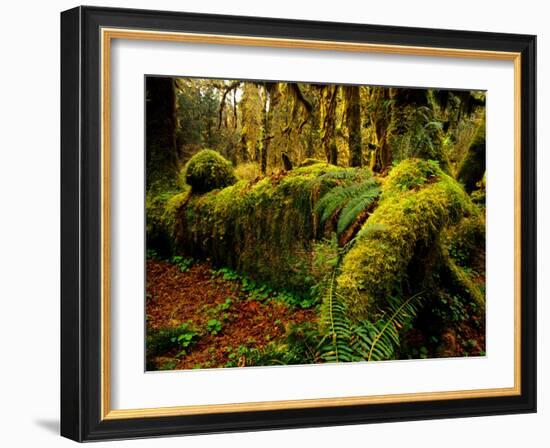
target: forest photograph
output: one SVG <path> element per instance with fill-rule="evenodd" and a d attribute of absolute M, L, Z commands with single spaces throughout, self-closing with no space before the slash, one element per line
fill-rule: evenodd
<path fill-rule="evenodd" d="M 383 361 L 485 356 L 485 193 L 486 189 L 485 146 L 486 91 L 478 91 L 274 81 L 145 76 L 145 216 L 146 226 L 145 355 L 147 371 Z"/>

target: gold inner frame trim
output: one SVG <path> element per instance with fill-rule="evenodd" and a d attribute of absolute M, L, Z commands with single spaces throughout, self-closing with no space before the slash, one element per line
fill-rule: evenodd
<path fill-rule="evenodd" d="M 101 416 L 101 420 L 192 415 L 216 413 L 295 409 L 406 402 L 510 396 L 521 394 L 521 318 L 521 105 L 521 53 L 475 50 L 327 41 L 204 34 L 149 31 L 126 29 L 101 28 L 101 151 L 101 283 Z M 112 39 L 120 39 L 248 46 L 331 51 L 362 52 L 418 56 L 445 57 L 513 61 L 514 67 L 514 273 L 514 387 L 503 388 L 413 393 L 292 400 L 253 402 L 207 405 L 195 405 L 115 410 L 110 408 L 111 395 L 110 384 L 111 372 L 110 363 L 110 184 L 110 49 Z"/>

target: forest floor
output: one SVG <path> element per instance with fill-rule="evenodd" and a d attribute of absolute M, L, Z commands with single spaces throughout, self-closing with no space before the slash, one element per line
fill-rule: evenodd
<path fill-rule="evenodd" d="M 188 324 L 199 336 L 192 346 L 183 355 L 175 348 L 166 353 L 158 354 L 151 360 L 156 369 L 165 370 L 236 366 L 244 365 L 245 360 L 239 358 L 238 349 L 242 347 L 262 349 L 266 344 L 283 339 L 289 325 L 317 321 L 318 317 L 316 308 L 298 309 L 276 300 L 255 300 L 253 296 L 242 290 L 241 282 L 237 280 L 227 280 L 220 276 L 216 276 L 208 263 L 196 263 L 183 270 L 175 264 L 164 261 L 148 260 L 147 262 L 147 299 L 146 308 L 148 332 L 170 328 L 175 328 L 182 324 Z"/>

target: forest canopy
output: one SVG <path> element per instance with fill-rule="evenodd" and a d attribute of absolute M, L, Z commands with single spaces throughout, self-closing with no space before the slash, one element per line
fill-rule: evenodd
<path fill-rule="evenodd" d="M 224 366 L 309 363 L 484 354 L 485 222 L 485 92 L 289 82 L 146 77 L 146 207 L 148 266 L 148 298 L 160 294 L 163 304 L 147 300 L 149 368 L 179 368 Z M 205 288 L 228 288 L 232 293 L 226 298 L 213 295 L 208 303 L 188 305 L 195 310 L 170 321 L 163 314 L 193 299 L 179 291 L 194 276 L 206 275 Z M 248 300 L 257 300 L 269 316 L 279 304 L 280 325 L 269 319 L 253 325 L 271 325 L 267 341 L 253 337 L 242 328 L 251 325 L 245 318 Z M 233 351 L 204 355 L 222 339 L 238 345 L 242 353 L 231 358 Z M 168 288 L 161 274 L 175 266 L 187 276 Z M 183 348 L 170 343 L 162 344 L 163 339 L 190 342 Z M 200 298 L 211 293 L 194 291 Z M 218 312 L 202 310 L 207 305 Z"/>

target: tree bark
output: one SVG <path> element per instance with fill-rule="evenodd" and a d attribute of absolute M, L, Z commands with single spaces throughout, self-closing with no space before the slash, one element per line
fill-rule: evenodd
<path fill-rule="evenodd" d="M 346 125 L 348 129 L 348 139 L 350 155 L 349 164 L 353 167 L 360 167 L 362 164 L 362 152 L 361 129 L 360 99 L 359 86 L 345 86 L 346 108 Z"/>
<path fill-rule="evenodd" d="M 146 111 L 146 168 L 147 172 L 146 181 L 147 190 L 156 189 L 169 189 L 177 186 L 178 173 L 177 154 L 175 135 L 177 121 L 176 112 L 175 82 L 173 78 L 159 77 L 146 77 L 146 96 L 147 100 Z"/>
<path fill-rule="evenodd" d="M 264 135 L 262 143 L 261 159 L 260 164 L 262 174 L 266 175 L 270 141 L 273 137 L 271 134 L 272 130 L 273 112 L 275 107 L 278 102 L 279 98 L 278 86 L 277 83 L 265 83 L 264 88 L 264 124 L 263 122 Z"/>
<path fill-rule="evenodd" d="M 338 87 L 333 85 L 328 85 L 323 87 L 321 91 L 320 106 L 321 115 L 320 128 L 321 142 L 324 149 L 325 155 L 328 163 L 336 164 L 337 160 L 337 155 L 336 144 L 334 140 L 336 116 L 337 94 Z"/>

